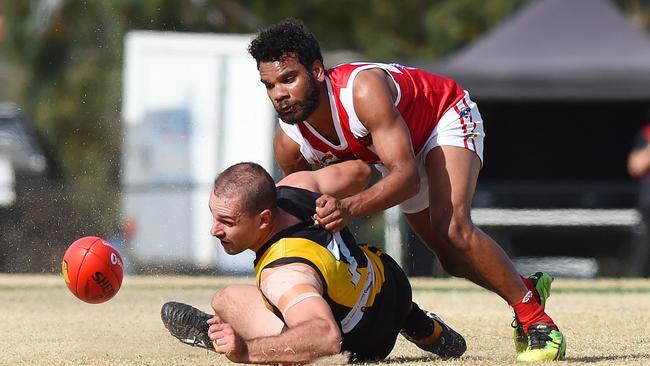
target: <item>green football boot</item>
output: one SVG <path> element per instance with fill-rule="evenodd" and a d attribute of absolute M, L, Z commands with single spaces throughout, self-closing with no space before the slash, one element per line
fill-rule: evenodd
<path fill-rule="evenodd" d="M 535 288 L 540 298 L 542 308 L 545 308 L 546 300 L 550 297 L 551 285 L 553 281 L 553 277 L 544 272 L 535 272 L 527 277 L 535 284 Z M 514 342 L 516 351 L 518 354 L 526 350 L 528 346 L 528 338 L 525 333 L 516 316 L 512 323 L 512 327 L 514 328 Z"/>
<path fill-rule="evenodd" d="M 566 341 L 562 333 L 558 330 L 553 329 L 546 323 L 541 322 L 530 326 L 528 330 L 529 340 L 527 348 L 517 356 L 517 361 L 526 362 L 549 361 L 564 359 L 566 351 Z"/>

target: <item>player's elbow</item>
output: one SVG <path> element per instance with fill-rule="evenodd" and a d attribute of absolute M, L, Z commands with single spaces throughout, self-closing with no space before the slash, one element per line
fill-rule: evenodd
<path fill-rule="evenodd" d="M 414 160 L 411 162 L 407 161 L 401 161 L 403 162 L 396 163 L 388 167 L 390 174 L 394 176 L 393 184 L 397 185 L 399 188 L 398 193 L 403 200 L 408 199 L 416 195 L 420 189 L 420 178 L 417 166 Z"/>
<path fill-rule="evenodd" d="M 350 162 L 352 165 L 351 173 L 352 181 L 352 186 L 355 187 L 357 192 L 362 190 L 367 187 L 371 178 L 372 174 L 372 170 L 368 164 L 360 160 L 355 160 Z"/>
<path fill-rule="evenodd" d="M 419 192 L 420 188 L 420 179 L 418 171 L 417 166 L 412 166 L 406 167 L 404 172 L 405 178 L 405 183 L 403 192 L 406 197 L 406 199 L 410 198 L 414 196 Z"/>
<path fill-rule="evenodd" d="M 338 337 L 329 337 L 328 339 L 327 346 L 324 351 L 324 355 L 331 356 L 331 355 L 335 355 L 341 353 L 342 341 L 340 336 Z"/>
<path fill-rule="evenodd" d="M 340 330 L 337 324 L 331 321 L 324 320 L 319 322 L 318 328 L 318 333 L 314 333 L 320 335 L 316 338 L 321 346 L 319 351 L 320 355 L 318 356 L 325 356 L 337 354 L 341 352 L 342 338 Z"/>

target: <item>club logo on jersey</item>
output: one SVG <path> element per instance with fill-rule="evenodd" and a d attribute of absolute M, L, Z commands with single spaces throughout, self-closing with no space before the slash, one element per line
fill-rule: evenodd
<path fill-rule="evenodd" d="M 460 112 L 459 114 L 461 118 L 465 118 L 464 119 L 469 117 L 471 113 L 471 109 L 469 108 L 463 108 Z"/>
<path fill-rule="evenodd" d="M 336 157 L 332 152 L 328 151 L 329 152 L 325 153 L 321 159 L 322 164 L 325 166 L 329 165 L 331 163 L 336 162 L 337 158 Z"/>

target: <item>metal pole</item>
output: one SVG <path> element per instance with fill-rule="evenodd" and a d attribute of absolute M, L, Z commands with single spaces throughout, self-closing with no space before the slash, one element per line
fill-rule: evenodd
<path fill-rule="evenodd" d="M 403 267 L 402 258 L 403 247 L 402 238 L 400 227 L 400 211 L 398 206 L 394 206 L 384 211 L 385 231 L 384 235 L 385 249 L 386 253 L 392 257 L 401 267 Z"/>

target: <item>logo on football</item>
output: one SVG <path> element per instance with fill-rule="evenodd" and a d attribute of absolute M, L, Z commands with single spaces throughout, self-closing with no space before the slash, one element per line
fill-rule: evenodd
<path fill-rule="evenodd" d="M 65 252 L 62 263 L 62 274 L 68 288 L 80 300 L 93 304 L 102 303 L 112 298 L 120 289 L 123 278 L 123 261 L 121 256 L 115 248 L 100 237 L 84 237 L 73 242 Z"/>

